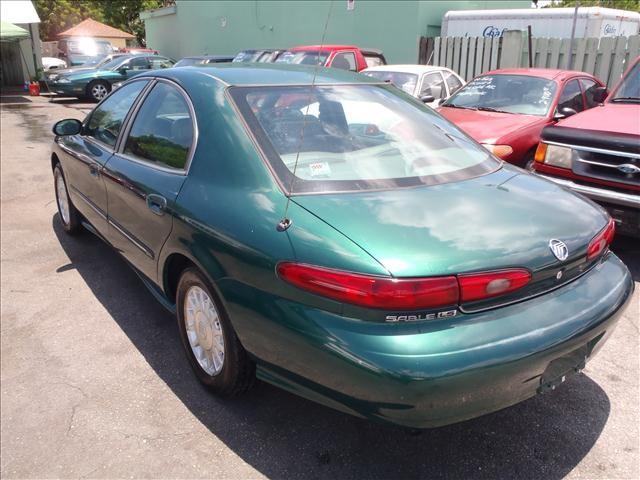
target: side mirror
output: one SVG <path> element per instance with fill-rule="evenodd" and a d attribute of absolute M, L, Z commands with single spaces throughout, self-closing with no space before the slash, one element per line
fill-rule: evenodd
<path fill-rule="evenodd" d="M 53 129 L 53 133 L 58 136 L 64 136 L 75 135 L 80 133 L 82 128 L 82 124 L 79 120 L 75 119 L 65 119 L 61 120 L 54 124 Z"/>
<path fill-rule="evenodd" d="M 424 103 L 430 103 L 434 101 L 435 99 L 436 98 L 432 95 L 424 95 L 420 97 L 420 100 Z"/>
<path fill-rule="evenodd" d="M 432 86 L 430 89 L 431 95 L 435 98 L 440 98 L 442 93 L 442 87 L 440 86 Z"/>
<path fill-rule="evenodd" d="M 603 103 L 606 98 L 607 98 L 608 94 L 607 88 L 605 87 L 598 87 L 594 89 L 593 94 L 593 100 L 597 103 Z"/>
<path fill-rule="evenodd" d="M 576 114 L 577 113 L 574 109 L 567 107 L 565 107 L 561 109 L 562 110 L 556 112 L 553 118 L 555 121 L 560 120 L 571 116 Z"/>
<path fill-rule="evenodd" d="M 126 73 L 129 69 L 127 66 L 123 66 L 119 68 L 118 71 L 121 75 L 125 75 Z"/>

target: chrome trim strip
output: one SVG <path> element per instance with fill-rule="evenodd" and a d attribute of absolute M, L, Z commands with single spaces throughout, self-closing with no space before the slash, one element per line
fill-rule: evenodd
<path fill-rule="evenodd" d="M 591 165 L 601 166 L 602 167 L 615 169 L 617 170 L 619 165 L 614 165 L 595 161 L 583 159 L 579 157 L 575 160 L 581 163 L 585 163 Z"/>
<path fill-rule="evenodd" d="M 540 177 L 570 189 L 576 192 L 584 195 L 594 200 L 598 200 L 624 206 L 635 208 L 640 208 L 640 194 L 636 195 L 623 193 L 605 189 L 578 184 L 572 181 L 561 179 L 540 174 L 535 174 Z"/>
<path fill-rule="evenodd" d="M 147 247 L 139 241 L 132 235 L 129 233 L 122 227 L 110 217 L 108 219 L 108 223 L 112 226 L 122 235 L 132 243 L 146 255 L 150 258 L 154 260 L 154 255 L 152 251 Z"/>
<path fill-rule="evenodd" d="M 107 216 L 105 212 L 75 187 L 72 185 L 69 187 L 93 210 L 99 215 L 102 219 L 107 220 Z"/>
<path fill-rule="evenodd" d="M 591 152 L 624 157 L 631 158 L 640 159 L 640 154 L 636 154 L 627 152 L 623 152 L 591 147 L 582 146 L 578 145 L 573 145 L 557 142 L 543 140 L 544 144 L 559 146 L 576 150 L 586 151 Z"/>

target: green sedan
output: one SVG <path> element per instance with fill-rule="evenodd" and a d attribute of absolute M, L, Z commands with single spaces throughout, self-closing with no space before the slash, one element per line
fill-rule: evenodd
<path fill-rule="evenodd" d="M 169 58 L 156 55 L 127 55 L 125 56 L 118 56 L 107 62 L 93 68 L 80 68 L 58 73 L 52 73 L 47 76 L 46 81 L 49 91 L 60 96 L 69 97 L 86 98 L 97 102 L 103 99 L 111 90 L 114 83 L 125 81 L 135 76 L 150 70 L 169 68 L 173 66 L 175 62 Z"/>
<path fill-rule="evenodd" d="M 186 356 L 198 379 L 218 395 L 230 397 L 250 389 L 255 377 L 327 406 L 365 418 L 417 428 L 449 424 L 495 411 L 556 387 L 581 370 L 606 341 L 631 298 L 634 283 L 627 268 L 609 249 L 615 226 L 606 212 L 594 203 L 499 160 L 433 110 L 389 84 L 341 70 L 272 64 L 256 65 L 218 64 L 153 71 L 137 76 L 106 97 L 83 121 L 63 120 L 56 124 L 51 162 L 60 221 L 68 235 L 87 229 L 108 242 L 131 264 L 152 294 L 175 315 Z"/>

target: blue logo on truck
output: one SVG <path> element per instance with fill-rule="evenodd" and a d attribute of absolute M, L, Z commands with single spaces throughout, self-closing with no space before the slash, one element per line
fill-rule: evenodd
<path fill-rule="evenodd" d="M 507 28 L 502 29 L 502 30 L 494 26 L 490 25 L 483 30 L 483 36 L 486 37 L 501 37 L 507 29 Z"/>

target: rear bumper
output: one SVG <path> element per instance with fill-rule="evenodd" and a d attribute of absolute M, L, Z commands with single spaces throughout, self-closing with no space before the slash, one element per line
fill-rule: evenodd
<path fill-rule="evenodd" d="M 361 417 L 417 428 L 427 428 L 458 422 L 507 407 L 555 386 L 595 354 L 606 340 L 632 296 L 634 285 L 628 270 L 615 255 L 609 254 L 601 263 L 573 282 L 547 294 L 516 304 L 476 314 L 462 314 L 450 319 L 399 324 L 383 324 L 352 320 L 280 299 L 270 312 L 276 316 L 269 321 L 259 346 L 251 336 L 262 336 L 259 328 L 250 335 L 240 335 L 242 341 L 257 359 L 259 377 L 304 397 Z M 239 313 L 231 306 L 231 319 Z"/>
<path fill-rule="evenodd" d="M 569 180 L 540 174 L 536 174 L 539 176 L 560 185 L 568 188 L 573 191 L 584 195 L 603 206 L 615 220 L 617 228 L 620 233 L 627 234 L 640 237 L 640 195 L 631 194 L 619 192 L 609 189 L 590 186 L 579 184 Z"/>

